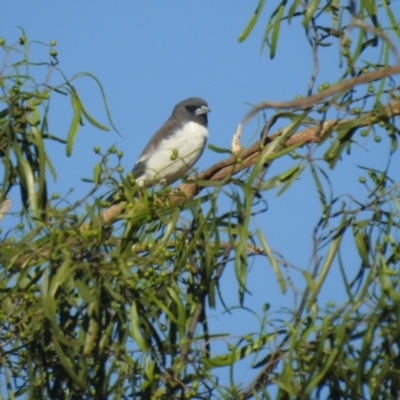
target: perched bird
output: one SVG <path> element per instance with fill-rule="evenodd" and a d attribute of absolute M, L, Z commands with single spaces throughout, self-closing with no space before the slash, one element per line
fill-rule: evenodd
<path fill-rule="evenodd" d="M 174 108 L 170 117 L 159 129 L 153 136 L 140 155 L 138 160 L 132 170 L 132 173 L 139 187 L 151 186 L 157 183 L 167 184 L 176 180 L 183 176 L 192 168 L 203 152 L 208 136 L 208 132 L 207 127 L 208 123 L 207 114 L 210 110 L 206 101 L 200 98 L 192 97 L 178 103 Z"/>

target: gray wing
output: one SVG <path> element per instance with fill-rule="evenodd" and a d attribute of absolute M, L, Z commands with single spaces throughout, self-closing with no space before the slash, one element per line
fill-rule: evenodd
<path fill-rule="evenodd" d="M 147 161 L 152 153 L 157 150 L 158 145 L 162 139 L 165 139 L 172 135 L 181 125 L 183 121 L 179 124 L 175 118 L 169 118 L 156 132 L 146 146 L 140 155 L 138 160 L 134 166 L 132 171 L 134 175 L 138 174 L 135 178 L 141 174 L 145 168 L 146 161 Z"/>
<path fill-rule="evenodd" d="M 134 179 L 136 179 L 140 177 L 145 171 L 146 166 L 146 162 L 144 161 L 138 161 L 134 166 L 131 172 L 133 175 Z"/>

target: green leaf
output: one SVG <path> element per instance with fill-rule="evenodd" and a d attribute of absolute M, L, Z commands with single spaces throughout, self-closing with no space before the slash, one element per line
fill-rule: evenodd
<path fill-rule="evenodd" d="M 275 338 L 281 331 L 278 331 L 270 334 L 261 335 L 250 343 L 246 345 L 239 348 L 239 347 L 228 353 L 225 353 L 208 359 L 204 358 L 201 361 L 207 369 L 211 369 L 215 368 L 224 367 L 232 365 L 236 362 L 241 360 L 250 355 L 258 352 L 264 348 L 266 344 Z"/>
<path fill-rule="evenodd" d="M 280 28 L 282 18 L 286 3 L 286 0 L 279 5 L 273 28 L 270 44 L 270 59 L 272 59 L 275 57 Z"/>
<path fill-rule="evenodd" d="M 46 205 L 45 203 L 47 199 L 45 174 L 46 172 L 45 168 L 46 164 L 51 164 L 47 157 L 45 153 L 45 149 L 43 141 L 43 138 L 41 133 L 36 127 L 32 126 L 31 128 L 32 132 L 32 141 L 35 145 L 37 149 L 37 156 L 39 169 L 38 180 L 38 197 L 43 209 Z"/>
<path fill-rule="evenodd" d="M 362 2 L 366 9 L 370 17 L 374 17 L 376 15 L 377 9 L 376 5 L 374 0 L 365 0 Z"/>
<path fill-rule="evenodd" d="M 139 347 L 141 351 L 145 352 L 148 350 L 148 346 L 146 342 L 143 338 L 141 333 L 139 317 L 137 310 L 137 308 L 136 301 L 132 301 L 130 312 L 130 332 L 132 337 L 136 343 Z"/>
<path fill-rule="evenodd" d="M 157 297 L 150 292 L 149 292 L 146 294 L 152 302 L 156 305 L 158 309 L 162 310 L 170 320 L 171 321 L 176 324 L 179 324 L 179 322 L 174 315 L 167 304 L 164 302 L 163 302 L 156 298 Z"/>
<path fill-rule="evenodd" d="M 243 31 L 239 36 L 237 40 L 240 42 L 244 41 L 248 36 L 252 30 L 261 13 L 263 7 L 265 2 L 265 0 L 259 0 L 259 1 L 258 5 L 254 13 L 251 17 L 247 25 Z"/>
<path fill-rule="evenodd" d="M 333 239 L 332 239 L 330 247 L 327 253 L 320 270 L 317 278 L 315 282 L 314 290 L 308 302 L 307 309 L 311 309 L 315 302 L 318 294 L 332 265 L 334 259 L 339 249 L 340 243 L 344 234 L 346 226 L 348 225 L 348 222 L 344 216 L 342 220 Z"/>
<path fill-rule="evenodd" d="M 290 7 L 288 13 L 288 23 L 290 24 L 293 17 L 297 9 L 301 3 L 301 0 L 295 0 Z"/>
<path fill-rule="evenodd" d="M 284 181 L 283 179 L 283 184 L 279 191 L 278 190 L 277 196 L 281 196 L 292 184 L 295 180 L 296 181 L 307 165 L 303 162 L 296 171 L 287 176 L 283 175 Z"/>
<path fill-rule="evenodd" d="M 285 281 L 279 267 L 279 265 L 275 258 L 273 256 L 264 236 L 258 228 L 256 232 L 259 239 L 264 252 L 269 260 L 274 271 L 278 282 L 279 283 L 282 294 L 286 294 L 286 286 Z"/>
<path fill-rule="evenodd" d="M 306 13 L 302 23 L 305 28 L 307 28 L 309 23 L 311 19 L 314 15 L 314 13 L 317 8 L 319 4 L 320 0 L 311 0 L 306 9 Z"/>
<path fill-rule="evenodd" d="M 81 104 L 76 94 L 72 91 L 70 91 L 70 94 L 71 102 L 74 114 L 73 115 L 69 131 L 67 136 L 67 140 L 66 153 L 68 157 L 72 154 L 72 148 L 73 144 L 78 128 L 81 118 L 81 113 L 82 111 Z"/>
<path fill-rule="evenodd" d="M 83 349 L 83 355 L 85 356 L 91 353 L 95 345 L 95 340 L 97 339 L 99 330 L 99 325 L 96 319 L 91 317 L 89 323 L 88 328 L 86 334 L 85 341 Z"/>
<path fill-rule="evenodd" d="M 300 169 L 300 166 L 301 165 L 297 164 L 285 171 L 269 179 L 261 184 L 260 183 L 259 189 L 263 191 L 266 190 L 282 185 L 286 181 L 294 176 L 297 177 Z"/>
<path fill-rule="evenodd" d="M 223 148 L 221 148 L 211 144 L 207 144 L 209 145 L 207 147 L 211 150 L 217 153 L 223 153 L 232 154 L 231 150 Z"/>
<path fill-rule="evenodd" d="M 100 176 L 102 171 L 101 168 L 101 163 L 99 162 L 97 162 L 94 167 L 93 172 L 93 181 L 95 184 L 99 184 L 100 182 Z"/>
<path fill-rule="evenodd" d="M 181 301 L 177 292 L 179 289 L 176 287 L 166 287 L 167 291 L 170 297 L 177 307 L 178 313 L 178 322 L 179 342 L 181 343 L 184 339 L 185 335 L 186 321 L 186 315 L 184 307 Z"/>
<path fill-rule="evenodd" d="M 359 224 L 355 223 L 352 225 L 353 231 L 353 235 L 357 250 L 359 254 L 363 264 L 364 265 L 369 267 L 370 265 L 368 254 L 369 255 L 368 237 L 366 237 L 362 230 L 360 230 Z"/>
<path fill-rule="evenodd" d="M 112 120 L 110 111 L 108 105 L 106 96 L 103 88 L 100 81 L 92 74 L 87 72 L 82 72 L 75 74 L 71 80 L 72 81 L 81 77 L 89 77 L 94 80 L 97 84 L 101 92 L 107 115 L 109 122 L 114 130 L 120 135 L 117 129 Z"/>
<path fill-rule="evenodd" d="M 53 337 L 52 335 L 52 343 L 61 363 L 65 371 L 76 385 L 82 389 L 86 389 L 86 385 L 84 383 L 75 372 L 73 368 L 71 359 L 66 356 L 59 342 L 54 335 Z"/>
<path fill-rule="evenodd" d="M 382 1 L 382 3 L 385 8 L 388 18 L 390 22 L 391 28 L 396 35 L 398 39 L 399 41 L 400 39 L 400 28 L 399 24 L 396 19 L 390 7 L 388 7 L 388 2 L 389 1 L 386 0 Z"/>
<path fill-rule="evenodd" d="M 94 126 L 101 130 L 106 131 L 110 131 L 110 129 L 97 121 L 92 117 L 90 116 L 84 107 L 81 101 L 80 103 L 81 111 L 85 118 Z"/>
<path fill-rule="evenodd" d="M 261 54 L 267 42 L 270 33 L 272 29 L 273 32 L 271 37 L 271 41 L 270 48 L 271 46 L 270 55 L 270 59 L 274 58 L 276 49 L 277 40 L 279 35 L 280 25 L 284 9 L 288 0 L 284 0 L 274 11 L 271 16 L 266 27 L 262 42 L 261 49 Z"/>
<path fill-rule="evenodd" d="M 48 296 L 52 297 L 50 298 L 55 298 L 56 293 L 58 288 L 61 286 L 68 277 L 76 268 L 76 265 L 75 267 L 71 265 L 71 260 L 67 258 L 57 270 L 56 274 L 51 278 L 50 286 L 48 292 Z"/>
<path fill-rule="evenodd" d="M 310 290 L 312 296 L 316 297 L 317 294 L 315 285 L 314 281 L 312 277 L 308 271 L 303 270 L 302 273 L 306 281 L 308 289 Z"/>
<path fill-rule="evenodd" d="M 311 171 L 317 190 L 318 193 L 322 211 L 322 218 L 326 218 L 329 214 L 329 211 L 331 207 L 330 203 L 329 205 L 328 205 L 325 193 L 320 180 L 317 173 L 314 163 L 310 163 Z M 321 172 L 329 182 L 330 181 L 322 169 Z"/>
<path fill-rule="evenodd" d="M 92 294 L 88 286 L 83 282 L 79 279 L 74 279 L 74 284 L 83 300 L 87 303 L 94 303 L 97 301 L 96 297 Z"/>
<path fill-rule="evenodd" d="M 28 193 L 29 205 L 33 213 L 37 218 L 38 214 L 38 208 L 35 190 L 34 175 L 30 164 L 25 159 L 22 154 L 18 143 L 14 143 L 14 150 L 17 156 L 18 168 L 20 173 L 20 177 L 27 192 Z"/>

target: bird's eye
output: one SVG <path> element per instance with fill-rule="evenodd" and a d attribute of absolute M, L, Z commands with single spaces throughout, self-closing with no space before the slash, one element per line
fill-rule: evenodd
<path fill-rule="evenodd" d="M 196 107 L 191 105 L 187 106 L 186 107 L 189 112 L 191 112 L 195 111 Z"/>

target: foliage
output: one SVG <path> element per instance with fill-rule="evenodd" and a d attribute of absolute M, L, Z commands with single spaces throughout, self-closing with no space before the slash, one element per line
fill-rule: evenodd
<path fill-rule="evenodd" d="M 56 174 L 47 150 L 49 141 L 62 144 L 69 156 L 82 119 L 100 129 L 109 129 L 92 118 L 82 103 L 72 82 L 79 78 L 96 79 L 86 72 L 67 79 L 58 67 L 55 44 L 29 42 L 22 30 L 19 42 L 9 45 L 0 39 L 4 57 L 0 77 L 0 142 L 2 173 L 2 200 L 17 185 L 22 196 L 18 224 L 3 232 L 0 244 L 1 302 L 0 371 L 10 398 L 135 398 L 152 399 L 199 398 L 398 398 L 400 393 L 399 336 L 399 232 L 400 201 L 399 182 L 389 176 L 390 158 L 397 153 L 400 107 L 394 74 L 400 71 L 389 64 L 398 59 L 395 48 L 400 38 L 400 30 L 389 4 L 363 1 L 344 6 L 338 2 L 281 2 L 268 19 L 261 47 L 269 46 L 271 59 L 277 54 L 281 25 L 302 23 L 317 66 L 320 49 L 341 52 L 338 82 L 322 83 L 314 96 L 319 68 L 314 68 L 308 87 L 308 97 L 277 106 L 266 101 L 253 109 L 276 108 L 274 116 L 263 126 L 260 142 L 199 175 L 199 180 L 180 184 L 176 193 L 169 188 L 146 190 L 140 194 L 129 178 L 120 177 L 124 202 L 115 206 L 119 214 L 109 219 L 106 208 L 111 205 L 95 195 L 98 188 L 115 183 L 113 159 L 122 155 L 113 147 L 101 155 L 94 169 L 91 192 L 75 204 L 47 194 L 48 179 Z M 310 237 L 313 243 L 311 268 L 299 268 L 306 284 L 295 286 L 288 271 L 295 269 L 286 257 L 270 249 L 266 235 L 255 225 L 258 216 L 268 211 L 264 197 L 277 189 L 280 196 L 305 173 L 311 174 L 321 203 L 320 217 Z M 383 171 L 364 166 L 365 196 L 337 196 L 328 177 L 360 138 L 369 137 L 367 147 L 378 146 L 382 138 L 390 143 L 387 166 Z M 265 305 L 261 311 L 247 309 L 248 285 L 252 262 L 256 258 L 271 268 L 282 293 L 291 292 L 298 300 L 290 312 Z M 238 335 L 213 330 L 210 313 L 225 313 L 233 318 L 238 307 L 257 316 L 260 330 Z M 50 106 L 54 97 L 65 95 L 71 99 L 72 119 L 64 138 L 52 135 Z M 326 278 L 333 269 L 340 269 L 346 301 L 324 307 L 318 300 L 327 283 Z M 249 360 L 255 373 L 249 382 L 236 382 L 234 371 L 243 359 Z M 228 300 L 222 287 L 230 268 L 237 282 L 235 300 Z M 38 63 L 31 61 L 32 46 L 48 46 L 50 61 Z M 239 40 L 245 40 L 265 10 L 262 0 Z M 270 164 L 282 159 L 291 165 L 276 176 L 268 177 Z M 355 276 L 346 258 L 350 238 L 358 270 Z M 56 72 L 61 76 L 61 84 L 52 84 Z M 283 128 L 270 132 L 278 122 Z"/>

